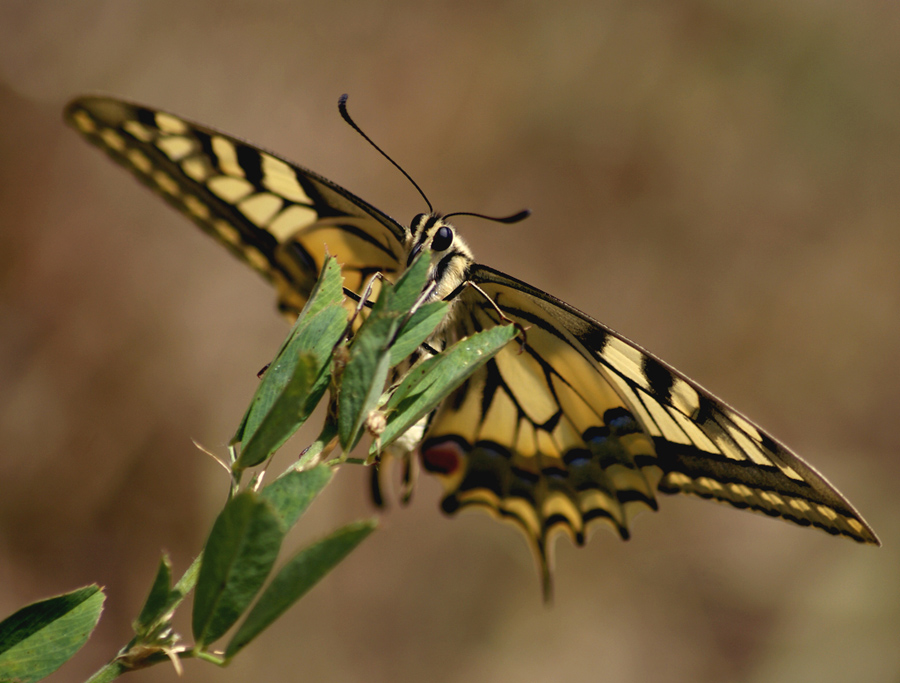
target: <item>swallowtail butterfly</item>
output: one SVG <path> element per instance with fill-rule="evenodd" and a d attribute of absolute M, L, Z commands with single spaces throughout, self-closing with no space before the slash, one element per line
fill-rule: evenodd
<path fill-rule="evenodd" d="M 373 272 L 395 279 L 420 251 L 430 254 L 433 297 L 451 300 L 451 312 L 436 342 L 451 342 L 501 321 L 500 313 L 527 330 L 524 343 L 513 342 L 472 376 L 432 414 L 422 439 L 415 437 L 423 468 L 444 483 L 443 511 L 450 513 L 477 506 L 517 524 L 529 539 L 543 573 L 545 591 L 550 585 L 549 539 L 555 531 L 563 530 L 580 546 L 593 526 L 606 524 L 627 540 L 632 517 L 643 509 L 657 510 L 656 492 L 692 494 L 874 544 L 880 543 L 869 525 L 829 482 L 781 443 L 680 372 L 572 306 L 528 284 L 477 262 L 447 217 L 433 211 L 418 215 L 406 226 L 324 177 L 226 134 L 161 111 L 109 98 L 83 97 L 67 105 L 66 121 L 274 284 L 280 310 L 296 317 L 307 299 L 327 252 L 339 260 L 347 289 L 360 294 Z"/>

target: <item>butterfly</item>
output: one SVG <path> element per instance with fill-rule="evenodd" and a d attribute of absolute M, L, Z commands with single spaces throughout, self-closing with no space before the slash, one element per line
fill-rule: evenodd
<path fill-rule="evenodd" d="M 449 219 L 430 208 L 404 225 L 338 185 L 313 172 L 231 136 L 165 112 L 109 98 L 84 96 L 67 105 L 65 120 L 272 283 L 282 312 L 295 318 L 308 298 L 327 253 L 341 263 L 346 290 L 359 296 L 375 272 L 394 280 L 420 253 L 430 258 L 430 300 L 449 300 L 451 310 L 434 343 L 448 343 L 508 320 L 525 329 L 524 340 L 511 342 L 442 403 L 407 447 L 418 447 L 421 466 L 443 483 L 442 509 L 450 515 L 464 508 L 481 508 L 516 524 L 527 536 L 541 570 L 545 592 L 550 589 L 551 539 L 560 530 L 581 546 L 594 528 L 605 524 L 627 540 L 632 518 L 643 510 L 657 510 L 656 492 L 691 494 L 873 544 L 880 544 L 871 527 L 828 481 L 780 442 L 676 369 L 584 313 L 533 286 L 476 261 Z M 346 95 L 338 105 L 344 118 L 371 143 L 346 113 Z M 517 221 L 524 213 L 500 220 Z"/>

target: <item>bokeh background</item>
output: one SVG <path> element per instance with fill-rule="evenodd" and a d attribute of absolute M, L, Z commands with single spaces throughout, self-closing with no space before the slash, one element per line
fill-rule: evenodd
<path fill-rule="evenodd" d="M 440 210 L 507 214 L 528 206 L 534 217 L 517 226 L 459 221 L 479 259 L 554 293 L 651 349 L 755 419 L 823 471 L 860 509 L 885 542 L 879 550 L 698 500 L 663 497 L 659 514 L 640 517 L 627 544 L 602 531 L 580 551 L 558 541 L 556 605 L 545 609 L 529 552 L 520 534 L 484 515 L 441 516 L 436 482 L 422 479 L 412 506 L 389 508 L 377 533 L 226 671 L 188 661 L 186 681 L 748 681 L 900 681 L 900 430 L 900 39 L 900 4 L 889 3 L 566 0 L 559 2 L 129 2 L 4 0 L 0 6 L 0 615 L 28 602 L 97 581 L 110 597 L 93 640 L 51 681 L 81 681 L 125 643 L 163 549 L 181 572 L 200 547 L 227 488 L 224 473 L 190 441 L 222 453 L 268 359 L 287 332 L 265 283 L 61 123 L 65 101 L 83 92 L 103 92 L 151 104 L 255 141 L 328 176 L 405 222 L 424 207 L 413 188 L 338 118 L 335 101 L 346 91 L 356 120 L 414 176 Z M 367 471 L 349 466 L 314 506 L 290 543 L 292 548 L 374 511 L 367 497 Z M 165 665 L 129 676 L 133 682 L 177 680 Z"/>

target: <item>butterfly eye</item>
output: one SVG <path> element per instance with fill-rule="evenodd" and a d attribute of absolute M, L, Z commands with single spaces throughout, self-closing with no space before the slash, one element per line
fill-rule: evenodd
<path fill-rule="evenodd" d="M 427 215 L 423 213 L 419 213 L 413 218 L 410 224 L 410 229 L 415 230 L 416 228 L 422 221 Z"/>
<path fill-rule="evenodd" d="M 441 226 L 436 232 L 432 242 L 432 249 L 435 251 L 444 251 L 451 246 L 453 239 L 453 232 L 448 226 Z"/>

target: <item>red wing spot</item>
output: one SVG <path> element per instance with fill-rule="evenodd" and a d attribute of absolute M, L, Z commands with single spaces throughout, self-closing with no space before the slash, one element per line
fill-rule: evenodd
<path fill-rule="evenodd" d="M 423 466 L 430 472 L 438 474 L 450 475 L 456 472 L 465 453 L 459 444 L 452 440 L 446 440 L 426 445 L 420 450 Z"/>

